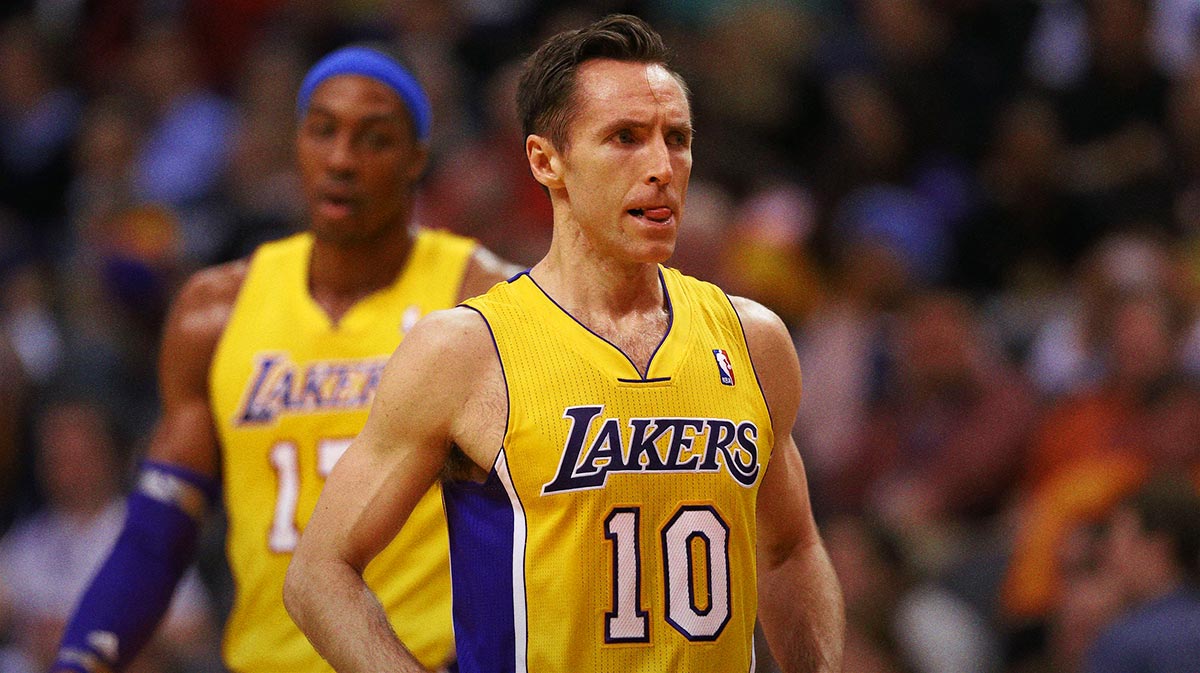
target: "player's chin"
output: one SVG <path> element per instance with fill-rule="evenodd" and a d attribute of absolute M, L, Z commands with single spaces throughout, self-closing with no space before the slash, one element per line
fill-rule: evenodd
<path fill-rule="evenodd" d="M 376 228 L 370 226 L 359 218 L 342 218 L 334 219 L 314 217 L 311 223 L 311 231 L 316 239 L 326 244 L 342 246 L 355 246 L 370 243 L 377 240 L 380 236 Z"/>
<path fill-rule="evenodd" d="M 669 241 L 665 240 L 661 241 L 649 241 L 644 243 L 634 255 L 636 262 L 652 264 L 661 264 L 667 262 L 673 254 L 675 249 L 675 239 L 672 237 Z"/>
<path fill-rule="evenodd" d="M 317 210 L 310 215 L 310 229 L 315 237 L 324 241 L 333 242 L 345 237 L 352 231 L 358 227 L 348 217 L 332 217 Z"/>

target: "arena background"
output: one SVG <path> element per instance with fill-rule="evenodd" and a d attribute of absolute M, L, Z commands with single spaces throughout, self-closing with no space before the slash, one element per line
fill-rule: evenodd
<path fill-rule="evenodd" d="M 802 360 L 805 395 L 795 434 L 809 470 L 814 506 L 845 590 L 848 611 L 847 672 L 1073 672 L 1103 627 L 1128 608 L 1100 526 L 1116 501 L 1162 472 L 1200 482 L 1200 65 L 1200 4 L 1189 0 L 670 0 L 620 1 L 16 0 L 0 11 L 0 672 L 42 671 L 78 593 L 120 524 L 120 498 L 156 414 L 154 366 L 164 311 L 183 278 L 204 265 L 232 259 L 303 224 L 291 152 L 295 92 L 304 69 L 328 49 L 358 38 L 395 41 L 426 85 L 434 105 L 433 159 L 420 198 L 420 223 L 476 236 L 495 251 L 527 265 L 548 245 L 550 206 L 525 165 L 513 96 L 520 60 L 546 35 L 616 10 L 637 13 L 663 32 L 695 94 L 695 167 L 675 267 L 772 306 L 791 328 Z M 207 527 L 199 570 L 141 671 L 219 672 L 216 647 L 231 588 L 221 568 L 221 523 Z"/>

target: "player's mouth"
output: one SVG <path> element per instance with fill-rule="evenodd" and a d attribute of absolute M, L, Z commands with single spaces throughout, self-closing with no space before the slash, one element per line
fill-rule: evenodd
<path fill-rule="evenodd" d="M 339 219 L 351 216 L 358 210 L 359 204 L 358 200 L 347 196 L 326 194 L 318 202 L 317 207 L 321 215 L 331 219 Z"/>
<path fill-rule="evenodd" d="M 663 225 L 670 223 L 674 216 L 674 212 L 672 208 L 664 206 L 659 207 L 627 209 L 627 213 L 636 218 L 652 224 Z"/>

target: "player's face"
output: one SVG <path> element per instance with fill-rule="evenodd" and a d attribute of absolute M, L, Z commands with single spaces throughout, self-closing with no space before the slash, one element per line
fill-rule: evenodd
<path fill-rule="evenodd" d="M 599 59 L 583 63 L 577 74 L 576 98 L 580 106 L 568 129 L 568 147 L 562 155 L 563 167 L 562 176 L 572 213 L 595 250 L 625 262 L 663 262 L 673 253 L 692 165 L 692 131 L 690 107 L 684 89 L 670 72 L 660 65 Z"/>
<path fill-rule="evenodd" d="M 309 107 L 300 124 L 297 142 L 298 161 L 314 234 L 321 240 L 342 244 L 371 242 L 407 226 L 411 187 L 425 166 L 426 150 L 415 141 L 407 110 L 399 96 L 387 86 L 373 79 L 356 75 L 339 75 L 322 82 L 312 94 Z"/>

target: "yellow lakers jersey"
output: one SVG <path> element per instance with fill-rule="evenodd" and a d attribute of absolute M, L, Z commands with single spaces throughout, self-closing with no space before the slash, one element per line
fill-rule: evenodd
<path fill-rule="evenodd" d="M 394 284 L 359 301 L 335 325 L 311 297 L 307 278 L 313 238 L 306 233 L 261 246 L 253 256 L 228 325 L 219 342 L 210 371 L 211 402 L 221 445 L 224 500 L 228 518 L 227 554 L 235 583 L 235 603 L 226 630 L 223 650 L 227 666 L 236 673 L 293 673 L 331 670 L 290 619 L 282 604 L 282 585 L 291 554 L 318 499 L 324 480 L 364 423 L 385 363 L 409 327 L 423 314 L 453 306 L 475 242 L 441 232 L 423 231 L 417 236 L 407 265 Z M 366 568 L 365 579 L 379 597 L 403 643 L 429 668 L 444 664 L 453 651 L 447 538 L 439 491 L 435 489 L 420 502 L 396 540 Z"/>
<path fill-rule="evenodd" d="M 448 482 L 443 485 L 450 536 L 458 662 L 462 673 L 660 673 L 664 671 L 727 673 L 752 670 L 756 609 L 756 496 L 774 441 L 767 407 L 751 363 L 739 318 L 722 290 L 664 267 L 659 269 L 671 316 L 668 332 L 652 357 L 645 377 L 619 349 L 590 331 L 562 309 L 525 273 L 464 304 L 483 314 L 493 334 L 507 386 L 509 413 L 502 447 L 486 483 Z"/>

